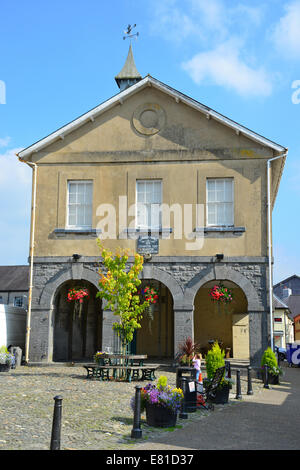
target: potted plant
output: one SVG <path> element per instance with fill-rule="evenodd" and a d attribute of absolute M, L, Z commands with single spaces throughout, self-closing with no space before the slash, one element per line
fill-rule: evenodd
<path fill-rule="evenodd" d="M 103 365 L 105 364 L 104 358 L 106 353 L 101 351 L 97 351 L 94 356 L 94 360 L 96 364 Z"/>
<path fill-rule="evenodd" d="M 5 372 L 9 371 L 14 362 L 14 357 L 8 350 L 5 346 L 2 346 L 0 349 L 0 372 Z"/>
<path fill-rule="evenodd" d="M 187 337 L 180 345 L 179 343 L 179 348 L 178 361 L 180 365 L 185 366 L 191 367 L 193 366 L 193 362 L 192 361 L 196 353 L 198 353 L 200 350 L 199 344 L 193 342 L 192 338 L 191 337 Z"/>
<path fill-rule="evenodd" d="M 171 427 L 176 425 L 178 411 L 180 410 L 183 399 L 183 391 L 179 388 L 173 388 L 167 385 L 167 377 L 162 376 L 159 377 L 157 385 L 150 383 L 141 390 L 141 412 L 146 411 L 146 421 L 149 426 L 160 427 Z M 131 404 L 132 409 L 134 410 L 135 401 L 135 397 L 132 397 Z"/>
<path fill-rule="evenodd" d="M 204 381 L 204 387 L 208 385 L 209 381 L 212 380 L 217 369 L 225 366 L 225 362 L 224 357 L 225 357 L 225 353 L 219 346 L 218 342 L 215 342 L 212 347 L 208 352 L 205 358 L 206 363 L 206 367 L 207 377 Z M 223 404 L 228 403 L 229 397 L 229 390 L 231 389 L 233 381 L 230 379 L 224 376 L 217 390 L 214 400 L 213 400 L 215 404 Z"/>
<path fill-rule="evenodd" d="M 261 361 L 262 380 L 264 381 L 265 379 L 265 366 L 268 366 L 268 380 L 269 384 L 279 384 L 279 377 L 282 373 L 282 369 L 278 366 L 278 364 L 275 352 L 274 353 L 270 347 L 268 347 L 264 352 Z"/>

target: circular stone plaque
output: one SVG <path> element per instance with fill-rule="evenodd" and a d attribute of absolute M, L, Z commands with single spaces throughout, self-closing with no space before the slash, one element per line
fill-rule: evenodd
<path fill-rule="evenodd" d="M 152 135 L 157 133 L 163 128 L 166 119 L 165 112 L 159 104 L 151 103 L 146 103 L 139 106 L 135 111 L 132 118 L 132 122 L 134 127 L 140 134 L 147 135 Z"/>

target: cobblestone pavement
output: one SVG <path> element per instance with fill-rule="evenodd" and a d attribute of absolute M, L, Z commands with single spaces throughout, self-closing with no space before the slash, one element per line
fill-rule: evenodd
<path fill-rule="evenodd" d="M 50 446 L 54 403 L 54 397 L 58 395 L 63 397 L 61 440 L 61 450 L 123 450 L 134 449 L 136 441 L 131 439 L 130 435 L 133 424 L 133 413 L 130 406 L 130 399 L 134 395 L 136 382 L 102 381 L 86 379 L 86 371 L 81 365 L 59 367 L 57 366 L 29 367 L 23 366 L 9 372 L 0 372 L 0 450 L 49 450 Z M 163 433 L 172 431 L 148 427 L 142 414 L 142 429 L 143 437 L 139 442 L 151 441 Z M 177 428 L 184 428 L 188 423 L 205 418 L 209 412 L 205 410 L 190 414 L 187 420 L 177 419 Z M 167 376 L 169 385 L 175 386 L 176 376 L 175 372 L 163 368 L 156 373 L 157 378 L 161 375 Z M 239 401 L 235 399 L 235 384 L 231 392 L 229 404 L 214 406 L 219 411 L 229 406 L 238 406 Z M 242 375 L 241 380 L 243 398 L 247 399 L 247 378 Z M 262 388 L 262 381 L 252 379 L 254 394 L 259 392 Z M 147 381 L 139 384 L 146 385 Z"/>

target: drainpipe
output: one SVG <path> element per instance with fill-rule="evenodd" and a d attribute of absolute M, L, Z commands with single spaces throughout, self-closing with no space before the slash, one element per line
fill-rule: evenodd
<path fill-rule="evenodd" d="M 31 321 L 31 309 L 32 299 L 33 277 L 33 260 L 34 254 L 35 232 L 36 204 L 36 197 L 37 175 L 37 164 L 32 162 L 28 162 L 18 157 L 21 162 L 25 163 L 33 169 L 33 194 L 32 199 L 31 228 L 30 251 L 30 275 L 29 284 L 28 305 L 26 326 L 25 349 L 25 363 L 28 364 L 29 362 L 29 345 L 30 341 Z"/>
<path fill-rule="evenodd" d="M 288 154 L 286 153 L 273 158 L 267 160 L 267 197 L 268 219 L 268 252 L 269 274 L 269 293 L 270 315 L 270 328 L 271 344 L 271 348 L 274 352 L 273 324 L 273 291 L 272 268 L 272 244 L 271 221 L 271 178 L 270 176 L 271 166 L 270 162 L 279 158 L 282 158 Z"/>

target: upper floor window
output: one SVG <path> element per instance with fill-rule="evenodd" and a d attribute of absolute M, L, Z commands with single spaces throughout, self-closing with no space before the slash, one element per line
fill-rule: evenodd
<path fill-rule="evenodd" d="M 160 206 L 162 203 L 162 180 L 138 180 L 136 184 L 136 191 L 137 211 L 136 222 L 138 228 L 147 229 L 159 229 L 161 226 L 161 215 Z"/>
<path fill-rule="evenodd" d="M 68 182 L 68 195 L 67 202 L 68 206 L 67 217 L 67 228 L 74 228 L 78 229 L 91 228 L 92 226 L 92 200 L 93 184 L 91 181 L 83 180 L 79 181 L 73 180 Z"/>
<path fill-rule="evenodd" d="M 14 306 L 17 307 L 22 307 L 23 305 L 23 297 L 21 296 L 18 296 L 14 297 Z"/>
<path fill-rule="evenodd" d="M 207 196 L 206 200 L 207 202 L 206 206 L 207 212 L 207 226 L 234 226 L 234 197 L 233 178 L 219 178 L 213 179 L 209 178 L 207 181 Z"/>

